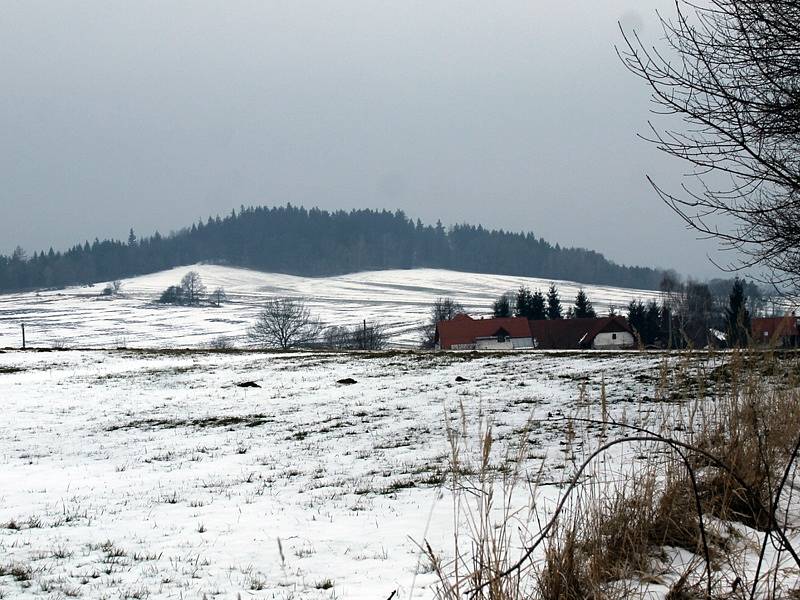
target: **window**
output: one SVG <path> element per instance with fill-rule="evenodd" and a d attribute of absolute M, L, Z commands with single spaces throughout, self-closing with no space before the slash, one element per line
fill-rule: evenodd
<path fill-rule="evenodd" d="M 617 334 L 615 333 L 612 334 L 612 339 L 615 340 L 617 339 Z"/>

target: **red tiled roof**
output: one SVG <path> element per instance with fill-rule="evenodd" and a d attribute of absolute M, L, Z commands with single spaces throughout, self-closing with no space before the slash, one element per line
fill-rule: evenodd
<path fill-rule="evenodd" d="M 590 347 L 598 334 L 606 332 L 626 332 L 633 333 L 625 318 L 620 316 L 595 318 L 546 320 L 529 321 L 523 317 L 507 318 L 474 319 L 465 314 L 459 314 L 450 320 L 440 321 L 437 325 L 436 339 L 442 349 L 449 349 L 454 346 L 474 344 L 477 339 L 497 336 L 501 332 L 512 338 L 524 338 L 533 337 L 536 341 L 536 347 L 544 349 L 577 349 Z"/>
<path fill-rule="evenodd" d="M 494 337 L 502 330 L 511 338 L 529 338 L 531 334 L 527 319 L 520 317 L 480 319 L 474 319 L 464 314 L 458 314 L 451 320 L 440 321 L 437 325 L 437 339 L 442 349 L 450 349 L 453 345 L 473 344 L 477 338 Z"/>
<path fill-rule="evenodd" d="M 536 347 L 542 349 L 577 349 L 591 347 L 595 337 L 600 333 L 611 332 L 632 332 L 625 318 L 620 316 L 608 316 L 610 317 L 548 320 L 530 320 L 530 329 Z"/>
<path fill-rule="evenodd" d="M 797 317 L 793 315 L 786 315 L 782 317 L 754 318 L 751 319 L 751 330 L 753 340 L 760 342 L 768 342 L 777 341 L 777 338 L 787 337 L 800 336 L 800 332 L 797 321 Z"/>

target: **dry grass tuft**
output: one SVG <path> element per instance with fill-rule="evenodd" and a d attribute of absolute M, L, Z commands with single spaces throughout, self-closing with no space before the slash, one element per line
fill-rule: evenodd
<path fill-rule="evenodd" d="M 605 384 L 600 388 L 600 418 L 565 418 L 563 431 L 569 447 L 582 436 L 584 455 L 569 454 L 576 471 L 558 504 L 544 521 L 536 521 L 536 485 L 531 486 L 527 511 L 514 511 L 512 499 L 521 480 L 523 452 L 505 458 L 512 467 L 506 475 L 491 470 L 491 427 L 481 427 L 478 456 L 469 456 L 464 418 L 459 430 L 449 429 L 455 534 L 453 560 L 445 561 L 425 544 L 426 555 L 439 579 L 438 598 L 449 600 L 464 597 L 493 600 L 565 600 L 642 597 L 651 583 L 665 585 L 667 599 L 750 597 L 757 590 L 771 598 L 790 597 L 793 592 L 778 575 L 781 556 L 790 556 L 799 570 L 800 561 L 788 538 L 787 509 L 781 521 L 777 510 L 791 500 L 785 490 L 795 485 L 791 479 L 800 445 L 800 400 L 797 377 L 798 357 L 765 353 L 751 354 L 735 351 L 725 355 L 681 354 L 670 368 L 665 361 L 652 397 L 669 409 L 660 412 L 660 423 L 615 423 L 609 418 Z M 754 551 L 727 534 L 731 521 L 766 533 L 755 570 L 743 554 Z M 615 470 L 601 459 L 619 445 L 627 448 L 620 459 L 629 467 Z M 764 552 L 769 539 L 780 547 L 776 564 L 764 565 Z M 667 548 L 691 558 L 676 566 L 665 562 Z M 600 441 L 591 452 L 587 443 L 600 430 Z M 463 520 L 468 524 L 466 544 L 459 529 Z M 588 404 L 582 389 L 580 407 Z M 609 440 L 609 431 L 623 432 Z"/>

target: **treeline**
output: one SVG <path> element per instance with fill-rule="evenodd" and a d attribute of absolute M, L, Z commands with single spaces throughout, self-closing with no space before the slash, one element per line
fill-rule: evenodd
<path fill-rule="evenodd" d="M 132 229 L 127 241 L 97 239 L 77 245 L 64 252 L 49 250 L 28 255 L 19 247 L 10 256 L 0 255 L 0 291 L 84 284 L 133 276 L 204 261 L 305 276 L 328 276 L 367 270 L 426 267 L 488 273 L 574 280 L 589 284 L 601 284 L 652 289 L 657 287 L 662 274 L 653 268 L 621 266 L 590 250 L 555 246 L 531 233 L 516 233 L 464 224 L 445 229 L 440 222 L 434 226 L 410 219 L 401 211 L 354 210 L 331 212 L 288 205 L 283 207 L 242 207 L 224 218 L 214 217 L 167 236 L 158 234 L 138 239 Z"/>

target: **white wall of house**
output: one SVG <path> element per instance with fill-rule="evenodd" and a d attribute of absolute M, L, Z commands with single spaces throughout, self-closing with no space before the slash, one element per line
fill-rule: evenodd
<path fill-rule="evenodd" d="M 453 350 L 474 350 L 477 346 L 473 343 L 469 344 L 453 344 L 450 349 Z"/>
<path fill-rule="evenodd" d="M 518 349 L 533 348 L 534 344 L 531 336 L 526 338 L 513 338 L 512 341 L 514 349 Z"/>
<path fill-rule="evenodd" d="M 497 338 L 492 337 L 490 338 L 477 338 L 475 346 L 477 350 L 510 350 L 514 348 L 512 338 L 507 338 L 502 342 L 498 342 Z"/>
<path fill-rule="evenodd" d="M 592 345 L 593 349 L 610 349 L 631 348 L 635 346 L 635 339 L 631 333 L 624 331 L 618 332 L 606 332 L 598 334 L 595 338 Z"/>
<path fill-rule="evenodd" d="M 487 338 L 480 338 L 476 339 L 475 348 L 481 350 L 507 350 L 529 348 L 533 348 L 533 343 L 531 337 L 523 338 L 506 338 L 504 342 L 498 342 L 497 337 L 489 337 Z"/>

